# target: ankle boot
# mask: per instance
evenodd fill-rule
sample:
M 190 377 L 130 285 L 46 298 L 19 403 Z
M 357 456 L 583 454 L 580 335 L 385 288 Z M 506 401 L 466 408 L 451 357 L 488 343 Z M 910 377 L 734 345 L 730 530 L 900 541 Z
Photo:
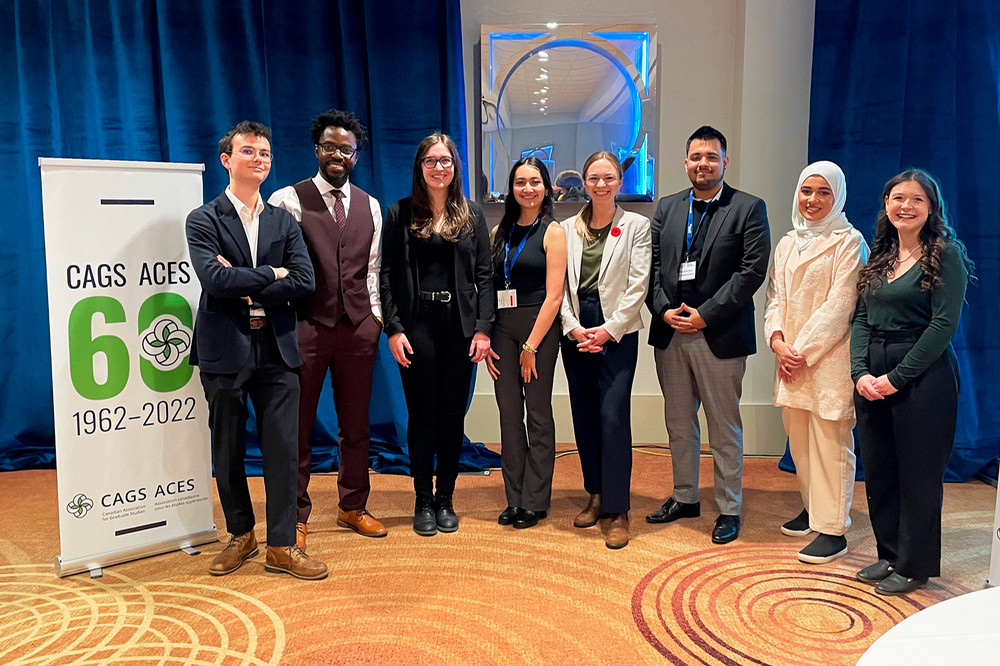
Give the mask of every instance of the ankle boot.
M 627 513 L 617 513 L 611 515 L 607 531 L 605 535 L 606 546 L 610 549 L 619 549 L 625 547 L 629 541 L 629 521 Z
M 578 514 L 573 523 L 574 527 L 581 528 L 588 528 L 594 526 L 597 522 L 601 513 L 601 494 L 591 494 L 588 503 L 584 509 Z
M 459 520 L 453 509 L 451 494 L 444 494 L 439 492 L 436 497 L 436 524 L 439 531 L 448 533 L 457 531 L 459 524 Z
M 432 536 L 436 534 L 437 530 L 437 523 L 435 515 L 434 500 L 433 494 L 425 493 L 418 493 L 416 497 L 413 524 L 413 528 L 416 533 L 422 536 Z

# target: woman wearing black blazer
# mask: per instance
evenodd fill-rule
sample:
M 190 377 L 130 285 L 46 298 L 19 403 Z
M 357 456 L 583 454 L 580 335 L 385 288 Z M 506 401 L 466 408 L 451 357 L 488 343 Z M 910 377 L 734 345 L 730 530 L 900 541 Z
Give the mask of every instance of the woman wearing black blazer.
M 391 205 L 385 218 L 380 286 L 384 324 L 391 352 L 399 364 L 409 416 L 407 439 L 416 496 L 413 529 L 425 537 L 459 529 L 452 501 L 464 431 L 464 420 L 473 366 L 488 355 L 496 300 L 492 283 L 488 227 L 480 208 L 463 196 L 461 165 L 454 142 L 446 135 L 435 133 L 421 141 L 414 162 L 411 195 Z M 433 482 L 435 454 L 437 458 L 437 494 L 435 498 Z

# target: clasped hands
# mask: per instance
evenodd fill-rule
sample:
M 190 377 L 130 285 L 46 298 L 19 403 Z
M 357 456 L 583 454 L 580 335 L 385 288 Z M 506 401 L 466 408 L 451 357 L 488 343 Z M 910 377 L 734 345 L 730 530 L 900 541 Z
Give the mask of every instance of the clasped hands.
M 570 336 L 578 342 L 577 347 L 580 352 L 597 353 L 602 352 L 604 344 L 611 340 L 611 334 L 602 326 L 589 328 L 577 327 L 570 332 Z
M 684 333 L 691 333 L 706 327 L 707 325 L 697 309 L 693 308 L 683 303 L 677 308 L 669 309 L 664 312 L 663 317 L 663 321 L 677 331 Z
M 790 344 L 779 338 L 773 338 L 771 344 L 771 348 L 778 360 L 778 369 L 779 379 L 786 383 L 790 383 L 794 381 L 798 373 L 806 364 L 805 357 L 801 354 Z
M 880 400 L 897 392 L 899 390 L 893 386 L 885 374 L 876 377 L 870 374 L 866 374 L 859 378 L 856 384 L 856 389 L 861 396 L 871 401 Z
M 275 273 L 275 279 L 282 279 L 288 277 L 288 269 L 284 267 L 272 267 Z M 216 256 L 217 261 L 225 268 L 232 268 L 232 264 L 220 254 Z M 243 296 L 242 299 L 252 306 L 253 302 L 251 296 Z

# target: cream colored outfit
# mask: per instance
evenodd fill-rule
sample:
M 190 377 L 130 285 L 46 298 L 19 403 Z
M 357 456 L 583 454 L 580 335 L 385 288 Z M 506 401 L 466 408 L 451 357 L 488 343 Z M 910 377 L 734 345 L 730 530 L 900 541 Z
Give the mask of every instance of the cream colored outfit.
M 794 381 L 787 384 L 779 379 L 776 370 L 773 404 L 781 407 L 804 506 L 809 512 L 811 530 L 825 534 L 842 535 L 850 525 L 849 511 L 853 494 L 856 461 L 851 430 L 854 426 L 853 389 L 850 372 L 850 321 L 857 299 L 856 282 L 867 250 L 863 235 L 846 223 L 810 239 L 800 252 L 801 236 L 794 229 L 780 240 L 776 249 L 768 286 L 765 313 L 765 339 L 769 341 L 774 332 L 781 331 L 785 341 L 806 358 L 806 365 L 799 370 Z

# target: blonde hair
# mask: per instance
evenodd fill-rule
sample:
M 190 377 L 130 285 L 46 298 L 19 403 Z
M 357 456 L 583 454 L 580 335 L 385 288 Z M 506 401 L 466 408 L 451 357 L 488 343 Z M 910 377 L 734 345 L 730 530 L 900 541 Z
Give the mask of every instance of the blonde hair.
M 590 199 L 578 215 L 574 224 L 575 231 L 581 238 L 585 238 L 588 242 L 592 242 L 597 238 L 590 232 L 589 225 L 593 217 L 593 202 Z M 617 157 L 611 153 L 606 151 L 600 151 L 593 153 L 585 162 L 582 171 L 584 182 L 586 184 L 587 173 L 589 169 L 596 161 L 603 160 L 609 161 L 615 169 L 619 179 L 623 177 L 623 169 L 621 164 Z

